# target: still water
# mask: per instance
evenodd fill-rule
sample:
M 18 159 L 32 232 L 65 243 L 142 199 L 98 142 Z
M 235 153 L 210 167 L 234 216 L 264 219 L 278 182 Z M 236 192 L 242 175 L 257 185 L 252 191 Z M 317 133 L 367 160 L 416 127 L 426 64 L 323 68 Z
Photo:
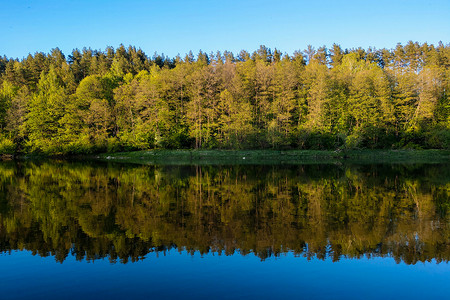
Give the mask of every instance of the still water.
M 220 298 L 229 299 L 244 298 L 364 299 L 433 298 L 449 299 L 450 265 L 450 164 L 430 165 L 337 165 L 253 166 L 160 166 L 52 161 L 48 162 L 5 162 L 0 164 L 0 299 L 43 299 Z

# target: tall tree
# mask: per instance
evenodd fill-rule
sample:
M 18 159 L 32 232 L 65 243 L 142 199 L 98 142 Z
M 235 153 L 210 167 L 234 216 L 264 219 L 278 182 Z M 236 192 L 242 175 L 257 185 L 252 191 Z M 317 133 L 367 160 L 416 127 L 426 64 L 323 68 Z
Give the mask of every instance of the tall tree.
M 64 115 L 65 105 L 67 102 L 67 97 L 61 80 L 57 75 L 55 70 L 52 66 L 48 73 L 42 72 L 37 88 L 37 92 L 33 96 L 29 104 L 29 112 L 25 124 L 27 130 L 29 143 L 27 144 L 31 151 L 41 151 L 45 153 L 61 153 L 62 147 L 59 137 L 59 133 L 62 128 L 59 122 Z

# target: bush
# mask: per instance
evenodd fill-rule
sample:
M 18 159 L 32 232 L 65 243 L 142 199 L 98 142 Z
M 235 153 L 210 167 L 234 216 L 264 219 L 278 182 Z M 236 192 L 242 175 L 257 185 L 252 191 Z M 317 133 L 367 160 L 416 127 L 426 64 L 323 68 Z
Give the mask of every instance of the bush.
M 0 141 L 0 154 L 14 154 L 16 150 L 16 145 L 13 141 L 12 139 L 3 137 Z
M 112 137 L 107 139 L 107 152 L 111 153 L 113 152 L 117 152 L 121 151 L 121 145 L 120 141 L 116 138 L 112 138 Z
M 363 142 L 363 139 L 361 135 L 357 133 L 354 133 L 348 136 L 347 137 L 345 141 L 345 148 L 350 149 L 359 149 L 361 146 Z
M 450 130 L 444 129 L 442 130 L 435 131 L 431 133 L 430 132 L 429 139 L 428 137 L 426 141 L 428 147 L 436 149 L 445 149 L 450 150 Z

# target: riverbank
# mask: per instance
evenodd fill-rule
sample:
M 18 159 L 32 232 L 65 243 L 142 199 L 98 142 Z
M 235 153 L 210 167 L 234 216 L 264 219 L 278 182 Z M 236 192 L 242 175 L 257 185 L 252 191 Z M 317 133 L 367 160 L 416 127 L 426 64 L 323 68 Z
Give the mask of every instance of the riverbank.
M 293 150 L 284 151 L 272 150 L 150 150 L 148 151 L 142 151 L 111 153 L 100 154 L 93 157 L 98 160 L 145 164 L 175 164 L 173 165 L 194 164 L 216 165 L 225 164 L 311 164 L 349 162 L 350 163 L 446 163 L 450 162 L 450 150 L 359 150 L 337 151 Z

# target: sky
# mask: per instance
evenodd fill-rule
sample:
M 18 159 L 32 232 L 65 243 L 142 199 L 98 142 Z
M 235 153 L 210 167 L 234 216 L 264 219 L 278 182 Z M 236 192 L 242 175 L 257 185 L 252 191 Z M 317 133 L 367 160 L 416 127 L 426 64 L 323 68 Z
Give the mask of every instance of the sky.
M 450 0 L 415 0 L 337 1 L 327 0 L 315 1 L 253 0 L 245 1 L 185 0 L 148 1 L 138 0 L 80 0 L 76 1 L 58 0 L 0 0 L 0 54 L 19 59 L 41 51 L 47 53 L 58 46 L 67 56 L 76 48 L 89 47 L 103 51 L 107 46 L 131 45 L 141 49 L 149 56 L 156 52 L 170 57 L 183 56 L 191 49 L 195 55 L 200 49 L 207 53 L 228 50 L 236 54 L 243 49 L 251 52 L 263 45 L 290 54 L 297 50 L 303 50 L 309 44 L 317 48 L 324 45 L 330 48 L 334 42 L 345 48 L 394 48 L 397 43 L 406 44 L 409 40 L 437 44 L 440 40 L 445 44 L 450 43 Z

